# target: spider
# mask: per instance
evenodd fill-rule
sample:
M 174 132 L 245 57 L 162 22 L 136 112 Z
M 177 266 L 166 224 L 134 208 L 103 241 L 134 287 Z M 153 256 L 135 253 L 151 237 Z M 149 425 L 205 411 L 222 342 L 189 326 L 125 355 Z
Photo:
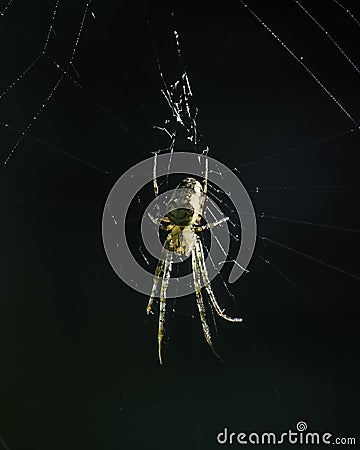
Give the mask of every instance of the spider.
M 204 336 L 214 355 L 221 360 L 213 345 L 210 330 L 206 318 L 205 308 L 201 290 L 201 277 L 212 305 L 219 316 L 231 322 L 242 322 L 241 318 L 230 317 L 224 314 L 224 310 L 220 308 L 212 289 L 205 264 L 204 252 L 201 240 L 198 233 L 216 226 L 228 220 L 227 216 L 216 222 L 200 225 L 205 205 L 208 185 L 208 161 L 206 157 L 205 164 L 205 173 L 203 184 L 193 178 L 185 178 L 177 187 L 169 203 L 168 213 L 161 219 L 150 218 L 155 224 L 168 233 L 163 246 L 163 258 L 158 261 L 155 272 L 151 295 L 147 307 L 147 314 L 152 313 L 152 308 L 158 285 L 161 276 L 159 319 L 158 328 L 158 355 L 160 364 L 163 365 L 162 354 L 162 341 L 164 333 L 166 301 L 166 295 L 172 268 L 173 253 L 187 257 L 191 256 L 191 261 L 195 294 Z M 159 194 L 156 169 L 157 161 L 157 154 L 155 154 L 153 169 L 153 185 L 155 197 Z

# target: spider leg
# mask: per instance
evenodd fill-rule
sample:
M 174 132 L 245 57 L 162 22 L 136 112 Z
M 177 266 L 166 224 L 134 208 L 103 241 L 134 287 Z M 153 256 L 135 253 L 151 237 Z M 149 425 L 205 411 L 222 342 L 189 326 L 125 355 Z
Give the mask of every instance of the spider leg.
M 152 305 L 156 294 L 157 288 L 159 282 L 159 278 L 161 275 L 164 269 L 164 265 L 165 263 L 164 258 L 166 261 L 165 254 L 165 249 L 164 247 L 161 254 L 161 258 L 158 262 L 156 267 L 154 276 L 152 289 L 148 304 L 146 309 L 148 314 L 152 312 Z M 168 231 L 172 229 L 173 228 L 173 224 L 171 224 L 164 226 L 160 224 L 160 226 L 163 230 Z M 159 225 L 159 224 L 149 213 L 149 217 L 153 220 L 154 224 Z
M 200 268 L 201 274 L 204 281 L 204 286 L 215 309 L 215 310 L 220 317 L 231 322 L 240 322 L 244 319 L 241 318 L 231 317 L 224 314 L 224 310 L 220 308 L 219 304 L 218 304 L 215 296 L 211 287 L 210 282 L 205 264 L 205 260 L 204 255 L 202 244 L 198 236 L 196 239 L 195 249 Z
M 152 305 L 156 294 L 157 288 L 159 282 L 159 278 L 163 272 L 165 263 L 164 258 L 164 249 L 161 254 L 161 258 L 158 262 L 156 267 L 154 276 L 153 280 L 153 284 L 151 293 L 148 304 L 146 310 L 148 315 L 152 310 Z
M 207 224 L 203 226 L 199 226 L 194 228 L 194 231 L 199 232 L 212 228 L 221 224 L 230 219 L 227 217 L 225 217 L 215 222 L 211 223 L 207 223 Z
M 155 218 L 149 213 L 148 212 L 148 216 L 150 219 L 155 225 L 161 227 L 159 228 L 165 231 L 169 231 L 175 226 L 172 224 L 171 223 L 165 226 L 161 223 L 162 221 L 167 222 L 170 220 L 165 216 L 165 217 L 161 219 Z
M 192 259 L 192 266 L 193 272 L 194 286 L 197 304 L 200 316 L 202 326 L 204 335 L 207 342 L 215 356 L 222 360 L 222 359 L 217 353 L 213 345 L 209 327 L 206 321 L 206 317 L 205 308 L 201 292 L 201 286 L 200 271 L 197 254 L 194 248 L 191 253 Z
M 199 210 L 198 217 L 194 223 L 199 224 L 204 211 L 206 201 L 206 197 L 208 188 L 208 159 L 206 156 L 205 163 L 205 171 L 203 183 L 203 192 L 201 197 L 201 201 Z
M 159 193 L 159 190 L 157 180 L 157 153 L 154 154 L 153 172 L 153 186 L 155 197 L 157 197 Z
M 155 296 L 158 283 L 158 278 L 160 275 L 162 271 L 163 265 L 163 261 L 159 261 L 156 268 L 153 283 L 151 295 L 148 302 L 147 309 L 146 307 L 147 314 L 152 313 L 152 306 Z
M 161 352 L 162 348 L 162 342 L 164 331 L 165 316 L 166 298 L 166 293 L 169 282 L 171 272 L 172 264 L 172 255 L 167 252 L 166 255 L 163 270 L 163 277 L 160 292 L 160 310 L 159 314 L 158 337 L 158 354 L 160 363 L 162 366 L 162 356 Z
M 208 188 L 208 158 L 206 158 L 205 161 L 205 173 L 203 183 L 204 184 L 203 188 L 203 192 L 206 196 Z

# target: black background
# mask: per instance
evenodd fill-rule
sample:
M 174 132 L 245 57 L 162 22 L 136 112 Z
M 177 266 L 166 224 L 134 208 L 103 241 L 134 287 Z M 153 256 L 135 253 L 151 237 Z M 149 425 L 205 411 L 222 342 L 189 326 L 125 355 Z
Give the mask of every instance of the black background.
M 266 218 L 272 216 L 359 230 L 358 205 L 359 130 L 297 61 L 272 37 L 239 1 L 219 2 L 92 2 L 73 62 L 68 74 L 83 87 L 79 88 L 67 75 L 34 122 L 32 118 L 61 75 L 52 60 L 66 67 L 84 11 L 85 2 L 60 1 L 55 27 L 45 54 L 0 101 L 0 138 L 3 161 L 28 123 L 33 124 L 1 171 L 2 245 L 0 320 L 0 447 L 12 450 L 53 449 L 208 449 L 217 448 L 216 435 L 226 427 L 234 432 L 288 431 L 303 419 L 313 431 L 356 437 L 359 429 L 358 396 L 359 232 Z M 199 111 L 199 124 L 211 156 L 240 171 L 239 177 L 250 190 L 258 217 L 259 234 L 297 250 L 301 254 L 259 238 L 249 273 L 230 287 L 237 300 L 229 299 L 221 282 L 214 282 L 216 297 L 244 319 L 242 325 L 218 322 L 217 347 L 225 362 L 216 361 L 204 341 L 193 295 L 176 300 L 176 311 L 169 319 L 163 368 L 157 362 L 156 319 L 145 320 L 147 298 L 123 284 L 109 266 L 102 244 L 101 221 L 106 197 L 119 175 L 157 149 L 152 124 L 160 125 L 170 115 L 163 97 L 152 44 L 152 37 L 167 81 L 173 83 L 182 71 L 173 36 L 174 28 L 179 32 L 183 54 Z M 355 120 L 360 120 L 358 85 L 359 74 L 295 2 L 250 0 L 248 5 L 263 19 L 345 107 Z M 1 91 L 6 89 L 41 52 L 50 25 L 54 2 L 14 1 L 0 20 Z M 359 27 L 335 2 L 324 1 L 303 3 L 356 64 L 360 64 L 358 51 Z M 306 257 L 303 253 L 357 276 L 352 276 Z M 137 252 L 138 229 L 128 234 Z M 356 15 L 356 1 L 342 1 Z M 107 38 L 90 15 L 93 10 Z M 261 159 L 294 148 L 290 151 L 266 160 Z M 146 114 L 134 94 L 134 88 L 146 110 Z

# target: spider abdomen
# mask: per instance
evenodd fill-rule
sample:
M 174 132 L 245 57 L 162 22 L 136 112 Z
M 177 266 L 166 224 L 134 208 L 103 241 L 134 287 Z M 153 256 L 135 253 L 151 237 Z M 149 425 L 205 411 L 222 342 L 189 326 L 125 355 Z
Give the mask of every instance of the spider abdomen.
M 186 226 L 193 224 L 199 220 L 204 200 L 204 194 L 201 183 L 193 178 L 186 178 L 177 187 L 169 203 L 169 211 L 166 215 L 172 224 L 180 226 Z

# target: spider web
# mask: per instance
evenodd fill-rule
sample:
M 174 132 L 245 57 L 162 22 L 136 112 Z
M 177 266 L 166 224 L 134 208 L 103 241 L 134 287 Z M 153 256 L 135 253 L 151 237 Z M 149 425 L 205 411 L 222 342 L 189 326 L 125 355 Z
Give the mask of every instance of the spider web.
M 0 107 L 3 203 L 7 218 L 5 232 L 4 303 L 2 313 L 1 387 L 6 405 L 15 404 L 26 413 L 22 400 L 30 395 L 22 388 L 17 396 L 10 378 L 20 382 L 47 367 L 40 361 L 53 345 L 62 362 L 74 339 L 79 347 L 86 348 L 81 333 L 87 328 L 82 315 L 86 310 L 93 328 L 100 325 L 94 335 L 85 333 L 87 342 L 110 372 L 116 368 L 98 354 L 130 319 L 138 331 L 142 326 L 143 305 L 133 306 L 133 294 L 125 290 L 127 317 L 119 306 L 118 281 L 110 273 L 95 239 L 99 239 L 98 222 L 106 195 L 118 176 L 130 166 L 161 149 L 170 153 L 178 149 L 207 153 L 232 167 L 247 188 L 255 204 L 259 229 L 257 248 L 248 270 L 236 286 L 228 286 L 226 268 L 214 285 L 215 295 L 246 320 L 238 332 L 221 323 L 218 337 L 225 333 L 238 342 L 245 336 L 256 357 L 252 361 L 265 371 L 267 388 L 293 424 L 298 414 L 283 377 L 276 369 L 265 369 L 269 346 L 264 344 L 262 328 L 271 334 L 271 320 L 278 328 L 277 312 L 289 309 L 314 326 L 308 314 L 322 317 L 335 331 L 340 320 L 350 325 L 338 329 L 338 335 L 352 344 L 356 328 L 351 318 L 356 310 L 360 275 L 358 270 L 359 222 L 356 215 L 359 187 L 358 179 L 359 105 L 357 90 L 360 65 L 356 45 L 360 28 L 355 2 L 334 0 L 314 5 L 307 1 L 281 1 L 274 12 L 271 2 L 237 2 L 230 17 L 210 5 L 202 24 L 199 14 L 184 3 L 171 9 L 163 5 L 100 5 L 92 0 L 74 4 L 60 0 L 35 6 L 22 1 L 12 0 L 1 3 L 2 36 L 0 53 L 6 70 L 1 74 Z M 118 411 L 121 418 L 135 399 L 129 395 L 130 377 L 143 360 L 149 363 L 154 348 L 143 343 L 149 337 L 139 330 L 131 352 L 123 347 L 124 359 L 130 360 L 123 388 L 109 392 L 122 406 Z M 169 119 L 182 120 L 175 110 L 169 117 L 169 94 L 177 92 L 176 81 L 189 89 L 179 102 L 182 107 L 189 100 L 196 127 L 188 134 L 174 136 Z M 241 232 L 230 200 L 212 186 L 210 195 L 230 218 L 234 252 Z M 195 441 L 200 449 L 202 397 L 192 397 L 190 409 Z M 199 350 L 201 343 L 197 327 L 193 326 L 193 370 L 198 373 L 209 364 Z M 1 430 L 0 443 L 5 449 L 14 448 L 17 412 L 9 411 L 13 423 Z M 148 414 L 168 406 L 157 384 L 154 397 L 148 398 Z M 36 334 L 16 316 L 17 308 L 39 326 Z M 96 271 L 77 256 L 81 252 L 96 262 Z M 108 302 L 98 311 L 105 283 Z M 70 359 L 81 375 L 81 365 L 70 350 Z M 226 26 L 211 29 L 216 17 Z M 172 340 L 183 339 L 182 330 L 175 331 Z M 87 281 L 101 273 L 104 282 Z M 59 298 L 51 291 L 60 281 Z M 55 370 L 59 367 L 54 356 L 49 362 Z M 126 21 L 130 20 L 137 32 L 133 35 Z M 164 391 L 173 394 L 174 386 L 167 384 Z M 146 266 L 149 258 L 139 245 Z M 23 282 L 14 285 L 14 272 Z M 50 334 L 49 344 L 42 343 L 45 334 Z M 171 179 L 167 177 L 159 187 L 166 187 Z M 68 297 L 64 309 L 59 309 L 60 302 Z M 224 424 L 212 422 L 214 431 Z M 233 348 L 226 357 L 235 357 Z M 115 352 L 119 342 L 109 347 Z M 125 26 L 121 30 L 114 18 Z M 66 262 L 72 258 L 78 265 Z M 98 340 L 104 346 L 97 350 Z

